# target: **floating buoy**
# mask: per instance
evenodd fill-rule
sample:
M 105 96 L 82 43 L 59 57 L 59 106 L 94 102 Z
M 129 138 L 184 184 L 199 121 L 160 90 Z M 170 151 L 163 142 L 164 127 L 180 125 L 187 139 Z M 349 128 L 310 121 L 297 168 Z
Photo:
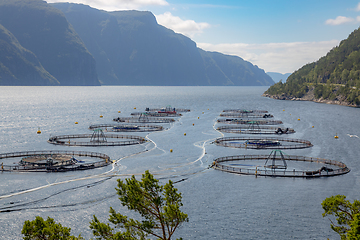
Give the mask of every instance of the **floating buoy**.
M 199 117 L 198 118 L 199 120 Z
M 173 149 L 170 149 L 171 154 L 173 151 Z
M 100 115 L 100 118 L 103 118 L 103 115 Z
M 121 113 L 121 111 L 118 111 L 118 113 Z
M 41 131 L 39 127 L 37 133 L 37 134 L 41 134 Z
M 194 126 L 194 122 L 192 125 Z
M 184 136 L 186 136 L 186 133 L 184 133 Z
M 337 134 L 333 137 L 336 139 L 340 138 L 337 136 Z
M 136 109 L 136 107 L 133 108 Z
M 285 111 L 285 109 L 282 110 Z
M 311 127 L 314 128 L 314 126 Z
M 204 114 L 204 112 L 201 113 Z
M 75 122 L 75 124 L 78 124 L 78 122 Z
M 206 109 L 209 110 L 209 109 L 210 108 Z
M 298 118 L 298 121 L 300 121 L 300 118 Z

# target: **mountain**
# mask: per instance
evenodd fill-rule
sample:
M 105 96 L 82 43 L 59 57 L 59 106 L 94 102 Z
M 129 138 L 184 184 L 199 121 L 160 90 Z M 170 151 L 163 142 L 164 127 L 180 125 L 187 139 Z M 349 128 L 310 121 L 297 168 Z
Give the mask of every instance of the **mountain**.
M 301 68 L 290 75 L 285 84 L 279 82 L 269 88 L 264 95 L 274 98 L 281 99 L 289 99 L 308 100 L 340 104 L 359 107 L 360 105 L 360 29 L 357 29 L 351 33 L 347 39 L 341 41 L 339 45 L 328 52 L 326 56 L 322 57 L 318 61 L 305 65 Z
M 270 77 L 261 69 L 238 57 L 215 53 L 207 52 L 197 48 L 196 43 L 187 37 L 177 33 L 158 24 L 155 17 L 151 12 L 143 11 L 123 11 L 109 12 L 98 10 L 82 4 L 56 3 L 51 5 L 63 12 L 68 20 L 72 25 L 96 60 L 96 69 L 101 83 L 107 85 L 183 85 L 187 86 L 196 85 L 204 86 L 211 85 L 270 85 L 274 83 Z
M 38 70 L 46 75 L 47 81 L 39 80 L 35 77 L 23 78 L 20 76 L 26 75 L 26 68 L 17 69 L 15 62 L 9 61 L 5 63 L 8 69 L 12 69 L 12 75 L 21 77 L 23 82 L 14 82 L 11 74 L 6 74 L 7 70 L 2 67 L 0 75 L 6 75 L 7 82 L 14 83 L 14 85 L 50 85 L 54 84 L 69 85 L 100 85 L 97 76 L 95 66 L 95 60 L 86 48 L 80 38 L 66 19 L 62 12 L 43 1 L 39 0 L 0 0 L 0 24 L 10 32 L 22 47 L 22 53 L 27 55 L 26 59 L 32 59 L 32 63 L 39 61 L 38 65 L 41 65 L 47 71 Z M 8 52 L 1 49 L 0 55 L 5 59 L 5 54 L 14 54 L 14 51 Z M 29 70 L 28 74 L 33 75 L 32 70 Z
M 290 73 L 285 73 L 285 74 L 274 72 L 266 72 L 266 74 L 267 74 L 272 78 L 275 83 L 280 82 L 278 81 L 282 80 L 282 82 L 286 82 L 287 78 L 292 74 Z
M 7 29 L 0 25 L 0 85 L 59 85 L 59 82 L 50 74 L 44 69 L 35 55 L 30 51 L 22 47 L 18 41 Z

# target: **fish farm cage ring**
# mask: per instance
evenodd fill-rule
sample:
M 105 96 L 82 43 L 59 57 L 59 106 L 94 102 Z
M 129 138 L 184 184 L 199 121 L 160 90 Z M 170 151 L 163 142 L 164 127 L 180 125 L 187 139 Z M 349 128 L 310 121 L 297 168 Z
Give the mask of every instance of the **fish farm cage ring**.
M 237 109 L 225 109 L 227 110 L 223 110 L 223 112 L 227 112 L 240 113 L 268 113 L 268 111 L 264 110 L 253 110 Z
M 214 169 L 237 174 L 274 177 L 310 178 L 327 177 L 341 175 L 350 172 L 350 170 L 344 163 L 337 161 L 325 159 L 300 156 L 295 156 L 283 155 L 274 157 L 269 155 L 239 155 L 237 156 L 232 156 L 222 157 L 215 159 L 212 166 Z M 273 165 L 274 167 L 265 166 L 263 161 L 270 161 L 284 163 L 286 164 Z
M 122 146 L 140 144 L 147 142 L 143 137 L 130 135 L 108 134 L 100 133 L 98 131 L 91 134 L 86 134 L 64 135 L 54 136 L 50 137 L 48 141 L 49 143 L 58 145 L 75 146 L 97 147 L 100 146 Z M 108 139 L 117 139 L 117 141 L 108 141 Z M 85 139 L 89 139 L 89 141 L 84 141 Z
M 271 114 L 263 113 L 265 114 L 253 113 L 241 113 L 225 112 L 227 113 L 222 113 L 221 112 L 220 117 L 226 117 L 243 118 L 272 118 L 275 117 Z
M 106 124 L 95 124 L 88 127 L 92 130 L 94 129 L 98 129 L 99 128 L 104 130 L 108 132 L 144 132 L 161 131 L 165 129 L 162 126 L 158 125 L 124 125 Z
M 243 126 L 244 127 L 236 126 L 221 126 L 216 129 L 219 131 L 227 133 L 244 134 L 276 134 L 278 135 L 295 133 L 295 130 L 291 128 L 278 127 L 264 126 L 251 126 L 247 127 Z
M 215 144 L 220 146 L 236 148 L 257 149 L 299 149 L 308 148 L 313 146 L 310 141 L 298 139 L 284 138 L 260 138 L 238 137 L 222 137 L 224 138 L 219 138 L 214 141 Z
M 164 108 L 146 108 L 145 111 L 148 112 L 155 112 L 164 110 Z M 178 112 L 190 112 L 191 110 L 189 109 L 175 108 L 175 111 Z
M 105 154 L 93 152 L 79 151 L 60 151 L 52 150 L 50 151 L 32 151 L 20 152 L 6 153 L 0 154 L 0 159 L 5 161 L 5 165 L 2 162 L 0 170 L 1 171 L 34 172 L 61 172 L 72 171 L 85 170 L 103 167 L 112 163 L 109 156 Z M 12 162 L 17 158 L 22 158 L 18 163 L 6 164 L 6 161 L 7 160 Z M 82 158 L 86 156 L 86 160 Z
M 160 112 L 146 112 L 145 114 L 150 117 L 180 117 L 183 115 L 180 113 L 173 112 L 175 113 L 168 112 L 164 112 L 158 111 Z M 139 112 L 134 112 L 129 115 L 138 116 L 145 113 Z
M 144 117 L 140 116 L 139 118 L 135 117 L 120 117 L 113 119 L 113 121 L 125 123 L 170 123 L 175 122 L 175 120 L 171 118 L 164 118 L 148 117 Z
M 258 120 L 240 119 L 235 119 L 231 118 L 229 119 L 227 118 L 225 119 L 222 118 L 217 120 L 218 123 L 229 124 L 250 124 L 267 125 L 278 125 L 283 123 L 282 121 L 278 120 Z

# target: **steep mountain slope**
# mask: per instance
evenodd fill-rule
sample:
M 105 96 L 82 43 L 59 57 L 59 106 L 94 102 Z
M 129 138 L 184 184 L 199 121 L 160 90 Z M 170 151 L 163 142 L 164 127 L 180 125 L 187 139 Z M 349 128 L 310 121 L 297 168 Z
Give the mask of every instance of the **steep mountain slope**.
M 105 12 L 80 4 L 58 3 L 52 5 L 62 11 L 84 42 L 86 46 L 97 61 L 97 70 L 100 81 L 104 84 L 129 85 L 248 85 L 273 85 L 271 78 L 265 74 L 263 70 L 257 68 L 239 58 L 234 61 L 234 57 L 223 55 L 219 57 L 213 53 L 206 53 L 197 47 L 195 42 L 188 38 L 158 24 L 153 14 L 149 12 L 131 11 Z M 223 69 L 230 66 L 224 66 L 225 62 L 230 63 L 234 69 Z M 246 73 L 240 71 L 246 69 Z
M 43 68 L 39 61 L 33 53 L 26 49 L 22 47 L 14 36 L 6 29 L 1 25 L 0 26 L 0 85 L 59 85 L 59 82 Z
M 62 12 L 43 1 L 39 0 L 0 0 L 0 23 L 13 34 L 22 46 L 34 53 L 45 69 L 63 85 L 99 85 L 95 68 L 95 61 L 71 26 L 67 21 Z M 31 85 L 38 85 L 37 81 L 28 84 Z
M 308 64 L 299 69 L 289 76 L 286 83 L 278 83 L 270 87 L 265 93 L 269 96 L 275 98 L 287 99 L 292 98 L 309 98 L 308 93 L 313 94 L 312 100 L 323 101 L 332 101 L 353 106 L 360 106 L 360 30 L 358 29 L 349 35 L 349 37 L 341 42 L 338 46 L 334 48 L 316 62 Z

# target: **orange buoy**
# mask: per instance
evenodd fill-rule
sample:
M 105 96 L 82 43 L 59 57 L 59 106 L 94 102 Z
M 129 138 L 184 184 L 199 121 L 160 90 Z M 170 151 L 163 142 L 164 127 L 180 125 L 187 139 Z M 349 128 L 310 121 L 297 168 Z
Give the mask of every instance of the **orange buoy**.
M 37 134 L 41 134 L 41 131 L 39 127 L 37 133 Z
M 78 122 L 75 122 L 75 124 L 78 124 Z
M 100 118 L 103 118 L 103 115 L 100 115 Z

